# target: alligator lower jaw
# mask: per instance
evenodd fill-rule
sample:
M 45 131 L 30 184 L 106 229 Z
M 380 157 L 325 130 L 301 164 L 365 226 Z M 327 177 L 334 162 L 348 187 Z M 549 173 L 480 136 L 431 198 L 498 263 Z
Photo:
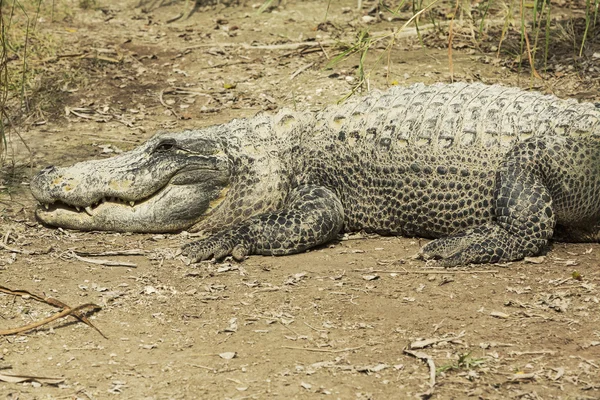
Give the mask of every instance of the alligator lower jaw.
M 58 202 L 48 206 L 47 210 L 45 206 L 38 207 L 36 211 L 36 217 L 43 223 L 50 226 L 86 231 L 140 232 L 175 232 L 187 228 L 179 221 L 175 222 L 171 221 L 163 222 L 157 221 L 152 218 L 147 218 L 148 211 L 147 207 L 131 206 L 126 204 L 109 202 L 101 203 L 93 209 L 91 215 L 80 209 L 80 211 L 73 207 Z
M 121 203 L 108 201 L 99 204 L 94 207 L 90 206 L 84 207 L 77 207 L 58 202 L 51 204 L 40 205 L 36 211 L 36 215 L 39 220 L 47 225 L 82 230 L 102 230 L 125 231 L 133 231 L 133 228 L 124 223 L 121 227 L 115 223 L 108 225 L 107 222 L 111 219 L 106 216 L 118 214 L 122 215 L 135 214 L 135 207 Z M 133 218 L 127 218 L 128 221 Z

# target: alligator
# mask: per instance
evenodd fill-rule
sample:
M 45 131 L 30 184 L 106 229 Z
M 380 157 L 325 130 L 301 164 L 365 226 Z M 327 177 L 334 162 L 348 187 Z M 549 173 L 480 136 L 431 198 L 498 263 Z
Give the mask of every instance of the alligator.
M 74 229 L 143 232 L 203 231 L 205 237 L 183 246 L 182 253 L 194 261 L 230 256 L 239 261 L 252 254 L 283 255 L 301 252 L 336 239 L 340 233 L 361 231 L 385 235 L 432 238 L 420 251 L 420 257 L 446 266 L 513 261 L 545 252 L 551 240 L 578 242 L 600 241 L 600 110 L 593 103 L 584 103 L 511 87 L 473 83 L 397 86 L 385 91 L 376 91 L 315 112 L 284 109 L 275 114 L 260 113 L 253 117 L 195 130 L 158 133 L 138 148 L 109 159 L 85 161 L 66 167 L 50 166 L 40 171 L 31 182 L 31 191 L 40 204 L 35 214 L 43 224 Z

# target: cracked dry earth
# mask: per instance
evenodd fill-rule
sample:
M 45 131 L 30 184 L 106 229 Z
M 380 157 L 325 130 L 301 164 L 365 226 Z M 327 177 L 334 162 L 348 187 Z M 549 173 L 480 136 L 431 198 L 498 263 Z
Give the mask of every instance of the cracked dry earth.
M 180 245 L 190 240 L 187 234 L 155 235 L 76 232 L 40 226 L 33 217 L 35 203 L 26 187 L 31 172 L 50 164 L 66 165 L 84 159 L 106 157 L 140 144 L 157 130 L 204 126 L 285 106 L 318 108 L 347 94 L 355 83 L 356 57 L 325 70 L 327 59 L 335 55 L 334 40 L 351 41 L 357 29 L 367 23 L 372 32 L 382 32 L 404 22 L 371 20 L 355 10 L 356 1 L 332 1 L 325 26 L 326 1 L 289 1 L 259 16 L 252 4 L 210 5 L 168 24 L 190 5 L 99 1 L 94 9 L 82 10 L 64 1 L 59 7 L 78 9 L 67 19 L 39 24 L 61 44 L 57 54 L 82 54 L 48 61 L 46 74 L 54 78 L 54 110 L 29 121 L 20 129 L 34 156 L 13 136 L 11 162 L 2 170 L 5 188 L 1 198 L 3 247 L 0 251 L 0 286 L 47 295 L 74 307 L 90 302 L 103 307 L 88 318 L 108 338 L 70 317 L 29 332 L 0 338 L 0 399 L 247 399 L 284 398 L 381 399 L 414 398 L 455 399 L 600 399 L 600 244 L 553 244 L 547 255 L 505 265 L 484 265 L 450 269 L 434 268 L 412 258 L 425 240 L 350 235 L 333 244 L 302 254 L 284 257 L 252 257 L 240 264 L 234 262 L 187 264 L 175 254 Z M 449 81 L 447 49 L 422 46 L 410 35 L 393 45 L 390 78 L 403 83 Z M 480 54 L 467 46 L 454 52 L 454 77 L 459 80 L 529 86 L 529 79 L 493 54 Z M 581 76 L 557 65 L 535 88 L 562 96 L 599 101 L 597 75 Z M 51 316 L 57 309 L 30 299 L 0 293 L 0 330 L 17 327 Z M 383 88 L 387 85 L 384 66 L 373 68 L 370 86 Z M 14 384 L 6 375 L 29 375 L 37 378 Z M 323 46 L 299 47 L 294 44 L 317 39 Z M 468 37 L 458 24 L 456 41 Z M 384 49 L 373 48 L 373 58 Z

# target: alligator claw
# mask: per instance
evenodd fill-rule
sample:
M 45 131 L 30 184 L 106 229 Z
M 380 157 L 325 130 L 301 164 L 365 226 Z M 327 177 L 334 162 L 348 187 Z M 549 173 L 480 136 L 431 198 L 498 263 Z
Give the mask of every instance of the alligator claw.
M 208 238 L 187 244 L 182 247 L 181 254 L 189 258 L 193 262 L 197 262 L 212 259 L 219 260 L 231 255 L 237 261 L 242 261 L 250 252 L 249 248 L 246 244 L 237 243 L 232 234 L 227 232 L 222 232 Z

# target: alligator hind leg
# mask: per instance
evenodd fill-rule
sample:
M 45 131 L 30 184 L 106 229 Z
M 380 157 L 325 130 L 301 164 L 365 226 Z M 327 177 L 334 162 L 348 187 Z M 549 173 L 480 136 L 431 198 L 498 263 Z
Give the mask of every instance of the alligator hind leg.
M 183 246 L 182 253 L 187 256 L 193 261 L 199 261 L 209 259 L 213 257 L 217 259 L 230 255 L 239 260 L 250 254 L 281 255 L 297 253 L 320 244 L 325 243 L 335 238 L 342 228 L 344 219 L 344 212 L 341 202 L 333 192 L 326 188 L 312 185 L 298 187 L 290 196 L 284 209 L 258 215 L 230 228 L 204 239 Z
M 506 155 L 497 173 L 494 197 L 495 217 L 491 222 L 448 237 L 437 239 L 425 245 L 421 251 L 422 259 L 438 259 L 441 265 L 453 266 L 471 263 L 489 263 L 516 260 L 539 253 L 553 235 L 556 220 L 551 193 L 544 181 L 545 169 L 551 165 L 546 153 L 546 143 L 540 138 L 519 143 Z

